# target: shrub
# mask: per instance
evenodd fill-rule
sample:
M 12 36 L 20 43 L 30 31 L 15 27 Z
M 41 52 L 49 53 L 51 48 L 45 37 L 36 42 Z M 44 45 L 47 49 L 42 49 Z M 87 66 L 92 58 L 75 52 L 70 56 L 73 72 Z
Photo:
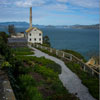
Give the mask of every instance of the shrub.
M 36 83 L 34 79 L 33 80 L 32 76 L 25 74 L 27 75 L 22 75 L 19 77 L 20 83 L 20 87 L 23 95 L 21 96 L 21 100 L 43 100 L 42 96 L 39 92 L 36 87 Z
M 12 67 L 10 63 L 6 61 L 4 61 L 1 66 L 3 68 L 7 68 Z
M 86 61 L 86 59 L 78 52 L 71 50 L 66 50 L 68 49 L 64 50 L 62 50 L 68 53 L 72 54 L 80 59 L 82 59 L 85 63 Z
M 47 68 L 44 66 L 40 66 L 36 65 L 35 67 L 34 65 L 34 71 L 37 72 L 41 74 L 45 77 L 51 77 L 53 79 L 58 77 L 58 73 L 54 72 L 52 69 L 48 68 Z
M 31 63 L 29 62 L 32 61 L 40 65 L 47 66 L 45 67 L 50 68 L 54 71 L 60 74 L 61 72 L 61 66 L 56 63 L 55 62 L 48 59 L 45 59 L 45 57 L 40 57 L 40 58 L 29 56 L 18 56 L 15 58 L 20 59 L 26 62 L 27 62 Z

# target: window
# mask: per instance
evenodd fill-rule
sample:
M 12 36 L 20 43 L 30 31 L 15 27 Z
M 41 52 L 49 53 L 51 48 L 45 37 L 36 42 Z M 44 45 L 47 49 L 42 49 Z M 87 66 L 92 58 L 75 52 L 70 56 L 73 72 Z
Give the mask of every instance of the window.
M 39 33 L 39 36 L 41 36 L 41 33 Z
M 34 41 L 36 41 L 36 38 L 34 38 Z
M 33 30 L 36 31 L 36 30 L 37 29 Z
M 31 37 L 30 40 L 31 42 Z
M 30 35 L 31 37 L 31 32 Z
M 41 41 L 41 38 L 39 38 L 39 41 Z

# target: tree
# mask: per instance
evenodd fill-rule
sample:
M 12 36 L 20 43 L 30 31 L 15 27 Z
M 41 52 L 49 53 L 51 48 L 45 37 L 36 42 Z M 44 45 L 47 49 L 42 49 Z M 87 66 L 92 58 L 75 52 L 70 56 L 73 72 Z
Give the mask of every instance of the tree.
M 9 25 L 8 27 L 8 31 L 10 35 L 15 35 L 15 29 L 14 25 Z
M 12 55 L 11 56 L 11 51 L 8 45 L 7 44 L 7 36 L 5 32 L 1 32 L 0 35 L 0 54 L 3 56 L 5 56 L 5 59 L 8 60 Z
M 4 32 L 0 32 L 0 38 L 1 36 L 3 40 L 6 44 L 8 41 L 7 37 L 8 39 L 9 36 Z
M 51 46 L 49 37 L 48 36 L 44 36 L 43 39 L 43 44 L 50 47 Z

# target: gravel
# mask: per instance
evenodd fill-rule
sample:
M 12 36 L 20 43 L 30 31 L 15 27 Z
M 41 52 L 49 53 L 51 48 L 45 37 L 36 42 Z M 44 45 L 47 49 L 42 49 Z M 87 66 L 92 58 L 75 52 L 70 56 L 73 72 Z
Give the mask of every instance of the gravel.
M 60 73 L 59 77 L 63 84 L 66 88 L 68 90 L 69 90 L 70 93 L 76 94 L 77 98 L 78 96 L 80 100 L 96 100 L 96 99 L 92 97 L 88 90 L 88 88 L 84 86 L 81 82 L 81 81 L 78 76 L 74 73 L 65 65 L 63 61 L 59 59 L 48 55 L 49 54 L 44 53 L 39 50 L 29 46 L 29 47 L 33 49 L 35 54 L 30 56 L 34 56 L 39 57 L 44 56 L 46 58 L 51 60 L 55 62 L 61 66 L 62 70 L 61 75 Z

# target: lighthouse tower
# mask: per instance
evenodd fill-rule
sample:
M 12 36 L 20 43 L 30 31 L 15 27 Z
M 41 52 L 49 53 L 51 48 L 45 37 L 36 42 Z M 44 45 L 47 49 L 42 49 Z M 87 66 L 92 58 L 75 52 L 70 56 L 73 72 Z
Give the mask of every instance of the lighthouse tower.
M 32 7 L 30 7 L 30 19 L 29 17 L 30 24 L 29 28 L 26 30 L 27 38 L 28 43 L 38 43 L 42 44 L 43 42 L 43 32 L 39 29 L 35 27 L 32 27 Z

